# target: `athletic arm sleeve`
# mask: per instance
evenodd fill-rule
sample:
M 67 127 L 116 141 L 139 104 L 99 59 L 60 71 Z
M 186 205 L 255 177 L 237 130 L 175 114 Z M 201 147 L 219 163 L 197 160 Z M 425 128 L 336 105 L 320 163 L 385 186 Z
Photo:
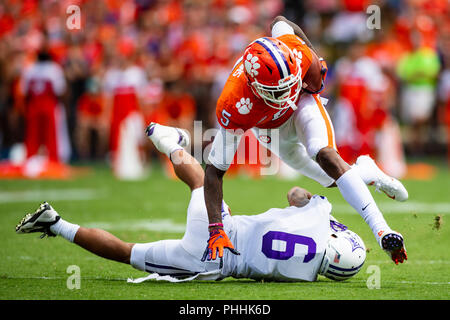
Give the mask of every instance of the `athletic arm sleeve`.
M 294 30 L 289 24 L 284 21 L 279 21 L 273 25 L 272 30 L 272 37 L 275 38 L 282 36 L 286 34 L 295 34 Z
M 208 159 L 209 163 L 218 169 L 223 171 L 227 171 L 231 164 L 241 139 L 243 135 L 232 132 L 232 130 L 227 130 L 222 127 L 221 126 L 212 144 L 211 150 L 209 154 Z

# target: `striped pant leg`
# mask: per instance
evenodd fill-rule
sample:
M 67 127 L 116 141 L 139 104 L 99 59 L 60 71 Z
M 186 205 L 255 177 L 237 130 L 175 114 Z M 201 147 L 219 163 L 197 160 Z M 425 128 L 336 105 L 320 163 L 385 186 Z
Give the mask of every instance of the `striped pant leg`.
M 137 269 L 151 273 L 157 273 L 160 275 L 168 275 L 178 277 L 192 276 L 200 272 L 205 272 L 206 268 L 211 267 L 206 263 L 201 261 L 209 236 L 208 229 L 208 217 L 204 197 L 204 192 L 203 187 L 192 191 L 187 213 L 186 231 L 182 239 L 172 240 L 163 240 L 155 242 L 142 244 L 134 244 L 131 257 L 131 265 Z
M 303 175 L 310 178 L 327 187 L 334 183 L 334 179 L 328 176 L 325 171 L 321 168 L 317 162 L 313 160 L 320 149 L 329 145 L 335 147 L 334 138 L 331 122 L 329 122 L 330 130 L 327 130 L 327 126 L 324 118 L 318 107 L 317 103 L 310 94 L 305 101 L 301 101 L 303 109 L 297 109 L 290 119 L 279 128 L 266 130 L 255 128 L 252 129 L 255 135 L 263 146 L 269 149 L 288 165 Z M 274 130 L 278 130 L 275 140 Z M 329 139 L 328 132 L 332 133 Z M 266 138 L 261 140 L 261 136 Z M 303 95 L 301 99 L 305 99 Z M 303 130 L 307 131 L 304 134 Z
M 151 273 L 157 273 L 162 276 L 167 275 L 175 277 L 181 277 L 192 276 L 200 272 L 204 272 L 204 267 L 200 260 L 188 253 L 181 244 L 181 240 L 174 240 L 162 240 L 150 243 L 140 244 L 136 244 L 133 246 L 131 258 L 131 265 L 139 270 Z
M 320 95 L 316 94 L 303 94 L 300 99 L 298 104 L 298 108 L 294 114 L 294 121 L 298 137 L 303 145 L 305 146 L 309 156 L 314 159 L 320 150 L 325 147 L 330 147 L 337 150 L 335 139 L 334 129 L 328 113 L 323 104 Z

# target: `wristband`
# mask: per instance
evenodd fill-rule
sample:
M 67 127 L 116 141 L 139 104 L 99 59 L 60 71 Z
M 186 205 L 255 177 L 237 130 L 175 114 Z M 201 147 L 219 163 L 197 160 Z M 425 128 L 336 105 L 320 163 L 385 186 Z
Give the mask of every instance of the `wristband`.
M 208 225 L 209 228 L 214 227 L 222 227 L 223 229 L 223 223 L 213 223 Z

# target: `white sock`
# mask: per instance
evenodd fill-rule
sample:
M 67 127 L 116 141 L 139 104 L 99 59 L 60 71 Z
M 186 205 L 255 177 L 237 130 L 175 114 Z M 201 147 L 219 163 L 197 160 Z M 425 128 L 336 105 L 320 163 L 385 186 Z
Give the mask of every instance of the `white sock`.
M 167 155 L 169 158 L 170 160 L 170 156 L 174 151 L 179 150 L 184 148 L 182 147 L 172 139 L 170 138 L 164 138 L 159 141 L 159 151 Z
M 50 226 L 50 231 L 57 235 L 59 235 L 71 242 L 73 242 L 75 236 L 80 226 L 75 224 L 70 223 L 62 219 L 59 220 L 59 221 L 54 224 Z
M 391 230 L 387 224 L 381 212 L 377 206 L 369 190 L 363 180 L 359 175 L 357 171 L 352 168 L 343 174 L 340 178 L 335 181 L 341 193 L 346 201 L 362 216 L 364 220 L 369 226 L 378 241 L 383 230 L 384 231 Z

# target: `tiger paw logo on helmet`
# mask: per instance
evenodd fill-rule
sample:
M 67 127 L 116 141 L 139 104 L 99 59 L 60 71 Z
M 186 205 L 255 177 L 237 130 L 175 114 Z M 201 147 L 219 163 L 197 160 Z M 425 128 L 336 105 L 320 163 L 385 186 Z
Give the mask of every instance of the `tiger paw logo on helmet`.
M 239 102 L 236 103 L 236 108 L 237 108 L 239 113 L 244 115 L 249 113 L 251 111 L 253 104 L 254 103 L 251 103 L 249 98 L 241 98 Z
M 298 60 L 299 64 L 300 65 L 302 61 L 302 53 L 301 51 L 297 51 L 297 50 L 295 47 L 292 51 L 297 60 Z
M 252 75 L 252 76 L 256 76 L 260 73 L 256 70 L 260 68 L 260 64 L 258 62 L 257 64 L 258 58 L 258 57 L 251 54 L 248 54 L 245 61 L 245 67 L 248 73 Z

